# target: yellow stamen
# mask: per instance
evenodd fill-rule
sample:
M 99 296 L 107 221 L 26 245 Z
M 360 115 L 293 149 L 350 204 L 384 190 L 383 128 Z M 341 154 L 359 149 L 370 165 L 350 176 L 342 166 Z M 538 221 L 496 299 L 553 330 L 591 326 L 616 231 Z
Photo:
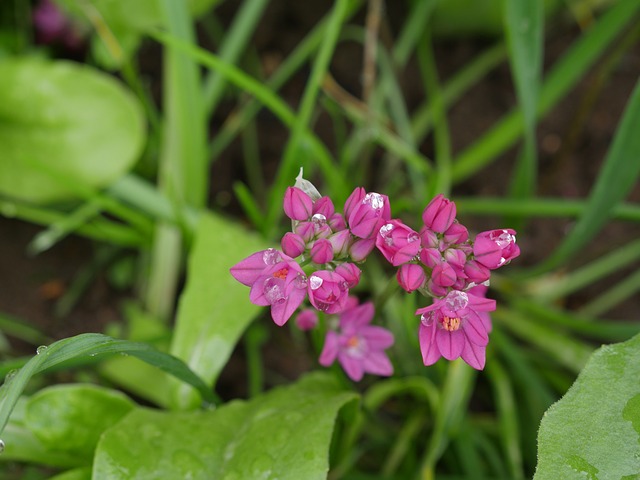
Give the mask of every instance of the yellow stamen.
M 458 330 L 460 327 L 461 319 L 458 317 L 450 317 L 444 316 L 442 322 L 443 328 L 448 331 L 452 332 Z

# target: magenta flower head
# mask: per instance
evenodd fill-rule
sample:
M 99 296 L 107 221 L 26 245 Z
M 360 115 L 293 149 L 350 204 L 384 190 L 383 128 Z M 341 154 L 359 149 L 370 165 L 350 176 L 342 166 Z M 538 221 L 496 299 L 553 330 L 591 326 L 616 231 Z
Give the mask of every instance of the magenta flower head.
M 390 205 L 388 197 L 374 192 L 370 192 L 365 194 L 360 201 L 352 209 L 350 205 L 350 213 L 347 219 L 352 234 L 357 237 L 363 239 L 373 238 L 378 232 L 381 226 L 390 220 Z
M 492 270 L 500 267 L 508 263 L 520 254 L 520 250 L 516 242 L 516 232 L 511 229 L 501 229 L 479 233 L 474 242 L 473 251 L 474 257 L 477 262 Z
M 378 249 L 383 255 L 392 265 L 397 266 L 412 261 L 419 252 L 421 247 L 419 234 L 398 220 L 391 220 L 381 226 L 376 237 L 376 245 Z
M 306 296 L 307 278 L 301 268 L 293 259 L 276 251 L 266 250 L 263 255 L 273 254 L 266 266 L 257 276 L 251 285 L 250 300 L 253 304 L 263 306 L 271 306 L 271 314 L 275 323 L 280 326 L 284 325 L 291 316 L 300 305 Z M 235 274 L 232 268 L 232 274 L 238 280 L 238 272 L 248 273 L 249 269 L 236 269 Z M 251 266 L 248 262 L 243 266 Z M 247 259 L 240 264 L 250 259 Z
M 422 287 L 426 281 L 426 275 L 424 269 L 420 265 L 409 263 L 400 266 L 397 272 L 397 281 L 404 290 L 408 292 L 412 292 Z
M 309 219 L 313 213 L 313 201 L 309 195 L 299 188 L 295 187 L 288 187 L 284 195 L 283 208 L 286 215 L 291 219 L 300 221 Z
M 447 199 L 441 193 L 432 199 L 432 200 L 423 211 L 422 218 L 425 226 L 430 229 L 439 233 L 445 233 L 453 223 L 456 216 L 456 208 L 455 203 Z
M 346 280 L 338 273 L 326 270 L 321 270 L 313 273 L 308 280 L 308 293 L 311 304 L 317 309 L 325 313 L 331 314 L 338 313 L 344 310 L 348 298 L 349 290 Z
M 436 300 L 431 306 L 416 310 L 416 314 L 421 316 L 421 323 L 419 333 L 419 339 L 424 365 L 433 365 L 441 356 L 449 360 L 453 360 L 459 357 L 475 369 L 482 370 L 485 364 L 485 351 L 488 340 L 488 336 L 485 313 L 496 309 L 496 300 L 487 299 L 465 292 L 455 290 L 448 293 L 445 298 Z
M 374 308 L 372 303 L 368 302 L 344 311 L 340 316 L 339 324 L 340 332 L 328 331 L 325 343 L 319 359 L 320 364 L 326 367 L 330 366 L 337 358 L 346 374 L 354 381 L 360 381 L 365 373 L 383 376 L 390 376 L 393 372 L 393 367 L 384 350 L 392 345 L 394 341 L 392 333 L 382 327 L 369 325 L 374 315 Z
M 312 262 L 318 264 L 324 264 L 332 261 L 334 256 L 333 251 L 333 247 L 330 241 L 326 239 L 317 239 L 314 243 L 311 249 L 310 254 Z

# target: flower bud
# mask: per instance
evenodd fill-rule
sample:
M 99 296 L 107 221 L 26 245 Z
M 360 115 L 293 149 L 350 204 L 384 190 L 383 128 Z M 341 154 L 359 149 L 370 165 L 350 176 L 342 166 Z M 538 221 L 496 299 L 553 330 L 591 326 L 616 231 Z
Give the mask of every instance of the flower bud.
M 307 220 L 312 216 L 313 208 L 313 200 L 302 190 L 296 187 L 288 187 L 285 193 L 283 204 L 285 214 L 291 219 L 300 221 Z
M 428 267 L 433 268 L 437 265 L 442 261 L 442 256 L 439 250 L 435 248 L 423 248 L 420 252 L 419 257 L 421 262 Z
M 355 264 L 351 263 L 343 263 L 336 268 L 335 272 L 345 279 L 349 288 L 353 288 L 358 284 L 360 279 L 361 271 Z
M 314 243 L 311 249 L 310 254 L 312 262 L 319 264 L 324 264 L 333 261 L 333 249 L 332 245 L 330 241 L 326 239 L 317 239 Z
M 366 194 L 358 204 L 351 211 L 348 218 L 348 223 L 352 234 L 363 239 L 374 238 L 381 226 L 385 224 L 390 218 L 390 206 L 388 197 L 374 192 L 371 192 Z
M 308 279 L 308 292 L 309 300 L 314 307 L 319 310 L 328 314 L 340 313 L 344 310 L 348 297 L 349 291 L 347 283 L 342 276 L 334 272 L 326 270 L 321 270 L 313 273 Z
M 474 260 L 468 260 L 465 264 L 464 268 L 464 272 L 469 282 L 477 284 L 481 284 L 486 281 L 490 279 L 490 270 L 486 267 L 480 263 Z
M 281 246 L 284 253 L 289 256 L 293 258 L 297 257 L 303 253 L 306 247 L 304 239 L 299 235 L 291 232 L 287 232 L 283 237 L 281 241 Z
M 341 230 L 331 235 L 328 239 L 332 246 L 334 257 L 342 258 L 348 255 L 349 248 L 352 242 L 352 237 L 349 230 Z
M 426 282 L 426 275 L 423 268 L 420 265 L 409 263 L 400 266 L 397 272 L 397 280 L 400 285 L 405 291 L 410 292 L 417 290 Z
M 445 244 L 450 245 L 462 244 L 467 241 L 469 236 L 467 228 L 463 225 L 455 221 L 444 233 L 444 240 Z
M 358 239 L 354 241 L 349 249 L 349 255 L 353 261 L 357 262 L 361 262 L 365 260 L 368 255 L 372 252 L 375 246 L 375 238 L 369 239 Z
M 473 252 L 475 260 L 490 269 L 495 269 L 501 267 L 520 254 L 520 250 L 516 243 L 516 232 L 511 229 L 500 229 L 480 233 L 476 237 L 473 248 Z
M 335 213 L 335 209 L 333 204 L 330 198 L 326 196 L 323 196 L 316 201 L 313 205 L 313 214 L 321 214 L 327 219 L 331 217 Z
M 318 316 L 316 311 L 312 309 L 304 309 L 296 316 L 295 321 L 296 326 L 301 330 L 306 331 L 310 330 L 316 327 L 318 323 Z
M 457 279 L 456 271 L 446 262 L 442 262 L 433 268 L 432 275 L 431 275 L 433 284 L 443 287 L 448 287 L 453 286 Z
M 359 205 L 366 194 L 366 191 L 361 187 L 356 187 L 347 199 L 345 203 L 343 211 L 344 212 L 344 216 L 347 220 L 350 216 L 351 212 L 355 209 L 357 205 Z
M 378 249 L 392 265 L 397 266 L 412 261 L 421 249 L 419 234 L 398 220 L 391 220 L 379 229 L 379 233 L 376 237 L 376 246 Z
M 455 203 L 447 199 L 441 194 L 439 194 L 429 203 L 423 212 L 422 217 L 425 226 L 430 229 L 439 233 L 443 233 L 453 224 L 456 214 L 456 210 Z

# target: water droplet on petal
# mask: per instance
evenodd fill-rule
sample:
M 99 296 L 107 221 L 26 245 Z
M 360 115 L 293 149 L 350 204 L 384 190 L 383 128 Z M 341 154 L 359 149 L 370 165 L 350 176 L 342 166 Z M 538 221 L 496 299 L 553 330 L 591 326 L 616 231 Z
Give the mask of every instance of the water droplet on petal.
M 36 352 L 37 356 L 38 355 L 45 353 L 48 348 L 48 347 L 44 345 L 40 345 L 42 346 L 37 347 Z
M 420 318 L 422 324 L 427 327 L 431 326 L 433 323 L 433 316 L 431 312 L 427 312 L 429 313 L 422 314 Z
M 317 276 L 313 275 L 309 278 L 310 286 L 311 290 L 316 290 L 321 287 L 323 283 L 323 279 Z
M 281 261 L 282 259 L 279 251 L 276 250 L 272 248 L 268 248 L 270 249 L 265 250 L 263 254 L 263 260 L 266 265 L 273 265 Z
M 327 221 L 326 216 L 320 213 L 317 213 L 313 215 L 311 221 L 315 224 L 319 226 L 325 225 Z
M 297 288 L 306 288 L 308 283 L 307 277 L 304 274 L 298 273 L 295 279 L 294 280 L 294 286 Z
M 5 444 L 3 440 L 0 439 L 0 453 L 2 453 L 3 452 L 5 448 Z
M 407 237 L 407 241 L 410 243 L 412 243 L 419 240 L 419 235 L 415 232 L 410 232 Z
M 383 196 L 375 192 L 371 192 L 366 194 L 362 201 L 363 204 L 367 204 L 371 206 L 374 210 L 381 210 L 384 206 L 385 201 Z
M 282 281 L 271 277 L 265 280 L 263 287 L 264 295 L 271 305 L 280 303 L 284 301 L 284 293 L 281 285 Z
M 454 290 L 449 293 L 446 298 L 445 301 L 447 308 L 453 311 L 461 310 L 467 307 L 468 303 L 468 296 L 465 292 Z
M 329 309 L 330 305 L 330 304 L 322 302 L 316 301 L 316 305 L 317 309 L 323 312 L 325 312 Z
M 505 230 L 502 230 L 500 234 L 494 232 L 490 235 L 490 239 L 494 241 L 498 247 L 503 249 L 507 247 L 511 244 L 516 242 L 516 238 L 515 235 L 509 233 Z

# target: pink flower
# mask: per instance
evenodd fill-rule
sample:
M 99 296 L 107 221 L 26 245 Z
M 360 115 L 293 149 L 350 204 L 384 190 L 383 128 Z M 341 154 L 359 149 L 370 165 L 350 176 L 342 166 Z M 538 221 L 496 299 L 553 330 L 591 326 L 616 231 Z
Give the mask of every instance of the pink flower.
M 349 230 L 344 229 L 337 232 L 328 237 L 328 241 L 331 242 L 332 247 L 334 256 L 339 258 L 347 256 L 350 247 L 352 243 L 352 236 Z
M 271 314 L 275 323 L 280 326 L 284 325 L 306 297 L 307 279 L 299 265 L 292 258 L 273 249 L 269 249 L 253 254 L 240 262 L 230 269 L 232 276 L 243 284 L 251 287 L 250 300 L 254 304 L 262 306 L 271 306 Z
M 296 326 L 301 330 L 305 331 L 310 330 L 316 327 L 318 323 L 318 315 L 316 310 L 310 309 L 304 309 L 296 315 L 295 322 Z
M 367 373 L 384 376 L 391 376 L 394 368 L 383 350 L 392 346 L 394 340 L 393 335 L 387 330 L 378 326 L 371 326 L 370 323 L 374 315 L 374 308 L 372 303 L 368 302 L 347 310 L 342 313 L 339 320 L 340 332 L 329 331 L 319 360 L 320 364 L 326 367 L 330 366 L 337 358 L 345 372 L 352 380 L 359 381 Z
M 283 252 L 290 257 L 295 258 L 301 255 L 306 249 L 306 245 L 304 239 L 299 235 L 295 233 L 291 232 L 286 232 L 281 241 L 281 247 Z
M 417 310 L 416 314 L 421 316 L 421 324 L 419 332 L 419 338 L 424 365 L 430 365 L 436 362 L 441 356 L 450 361 L 460 357 L 474 369 L 483 370 L 485 362 L 485 349 L 488 342 L 488 333 L 486 312 L 495 310 L 496 306 L 495 300 L 487 299 L 473 294 L 460 291 L 450 291 L 445 298 L 437 300 L 430 306 Z
M 424 269 L 420 265 L 409 263 L 400 266 L 397 272 L 397 280 L 400 285 L 405 291 L 410 292 L 414 291 L 422 287 L 426 281 L 426 275 Z
M 478 234 L 475 240 L 473 248 L 473 252 L 475 260 L 491 270 L 496 269 L 508 263 L 520 254 L 520 250 L 516 242 L 516 232 L 511 229 L 498 229 Z
M 425 226 L 434 231 L 440 233 L 444 233 L 454 222 L 456 214 L 456 208 L 455 203 L 447 199 L 441 194 L 439 194 L 429 203 L 423 212 L 422 217 Z
M 309 195 L 299 188 L 295 187 L 288 187 L 284 195 L 283 208 L 286 215 L 291 219 L 300 221 L 309 219 L 312 215 L 313 205 L 313 201 Z
M 421 249 L 419 234 L 398 220 L 391 220 L 380 227 L 377 237 L 376 238 L 376 245 L 378 249 L 383 255 L 392 265 L 397 266 L 412 261 Z
M 348 287 L 349 288 L 353 288 L 358 284 L 360 279 L 361 271 L 355 264 L 351 263 L 343 263 L 335 269 L 335 273 L 336 273 L 343 277 Z
M 352 234 L 357 237 L 363 239 L 373 238 L 377 234 L 380 227 L 390 219 L 390 206 L 388 197 L 374 192 L 366 193 L 359 202 L 355 203 L 359 197 L 361 192 L 359 192 L 354 198 L 350 197 L 347 201 L 349 210 L 348 223 Z M 352 196 L 357 193 L 355 190 Z
M 324 264 L 333 261 L 333 247 L 330 241 L 326 239 L 317 239 L 314 243 L 311 249 L 310 254 L 312 262 L 318 264 Z
M 361 262 L 365 260 L 375 247 L 375 241 L 374 237 L 369 239 L 358 239 L 353 242 L 349 248 L 349 254 L 352 260 L 356 262 Z
M 344 310 L 348 296 L 349 290 L 347 281 L 338 273 L 326 270 L 315 271 L 309 278 L 308 283 L 308 289 L 309 299 L 311 303 L 316 309 L 329 314 L 338 313 Z

